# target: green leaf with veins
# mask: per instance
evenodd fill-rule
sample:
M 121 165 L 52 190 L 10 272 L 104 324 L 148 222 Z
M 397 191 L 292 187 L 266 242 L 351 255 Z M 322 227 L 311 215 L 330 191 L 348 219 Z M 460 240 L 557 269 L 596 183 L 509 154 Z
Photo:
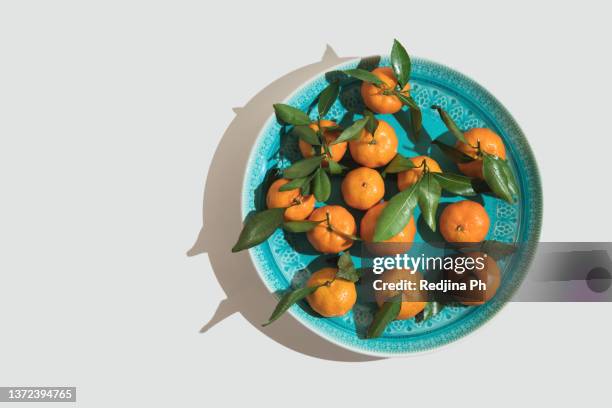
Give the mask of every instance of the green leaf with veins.
M 401 232 L 408 223 L 412 214 L 413 210 L 417 204 L 420 188 L 420 180 L 405 190 L 398 193 L 390 200 L 381 213 L 376 224 L 373 242 L 381 242 L 389 239 Z
M 288 168 L 283 171 L 284 178 L 292 179 L 304 177 L 309 175 L 316 169 L 320 166 L 324 156 L 316 156 L 300 160 L 293 164 Z
M 301 125 L 293 127 L 292 133 L 301 140 L 313 146 L 317 146 L 321 144 L 320 140 L 316 133 L 313 129 L 306 125 Z
M 270 324 L 279 318 L 283 314 L 293 305 L 316 291 L 317 289 L 326 284 L 321 284 L 321 285 L 309 287 L 305 287 L 293 290 L 288 292 L 281 298 L 272 314 L 269 319 L 267 323 L 263 324 L 264 327 Z
M 402 302 L 402 295 L 400 294 L 388 300 L 380 307 L 375 316 L 372 323 L 367 331 L 366 338 L 370 339 L 379 337 L 384 331 L 391 321 L 395 320 L 399 314 Z
M 238 252 L 255 246 L 265 241 L 283 223 L 285 208 L 272 208 L 257 213 L 247 218 L 246 222 L 240 234 L 238 241 L 232 249 L 232 252 Z
M 331 83 L 320 93 L 318 101 L 318 109 L 319 117 L 323 117 L 327 114 L 339 95 L 339 82 L 336 80 Z
M 436 214 L 441 194 L 441 189 L 440 185 L 432 173 L 428 173 L 424 174 L 420 182 L 420 189 L 418 201 L 420 207 L 425 221 L 432 231 L 436 231 Z
M 458 175 L 453 173 L 432 173 L 443 189 L 448 191 L 454 194 L 465 196 L 473 196 L 477 194 L 473 187 L 472 183 L 473 179 L 462 175 Z
M 383 81 L 379 79 L 376 75 L 369 71 L 362 69 L 357 68 L 353 69 L 344 70 L 343 72 L 347 75 L 365 82 L 371 83 L 377 86 L 383 86 Z
M 392 67 L 401 88 L 405 86 L 409 79 L 411 71 L 411 62 L 408 53 L 400 42 L 394 39 L 390 57 Z
M 311 123 L 311 121 L 308 115 L 300 110 L 289 105 L 278 103 L 273 105 L 277 119 L 282 125 L 288 124 L 296 126 L 303 125 L 307 125 Z
M 367 123 L 368 119 L 366 118 L 362 118 L 353 123 L 350 127 L 346 128 L 339 136 L 339 137 L 330 144 L 333 145 L 343 142 L 359 139 L 363 130 Z

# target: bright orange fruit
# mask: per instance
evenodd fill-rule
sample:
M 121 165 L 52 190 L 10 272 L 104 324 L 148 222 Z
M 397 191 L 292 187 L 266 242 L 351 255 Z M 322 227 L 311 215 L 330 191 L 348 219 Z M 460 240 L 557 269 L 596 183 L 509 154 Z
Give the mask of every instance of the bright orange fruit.
M 357 296 L 356 286 L 353 282 L 339 278 L 334 280 L 339 269 L 328 267 L 313 273 L 307 282 L 308 287 L 323 285 L 314 291 L 311 295 L 307 296 L 307 301 L 314 311 L 325 317 L 335 317 L 344 315 L 350 311 L 356 302 Z
M 382 200 L 385 191 L 384 182 L 379 172 L 373 169 L 366 167 L 360 167 L 347 173 L 342 182 L 341 189 L 343 198 L 347 205 L 353 208 L 361 210 L 367 210 Z
M 307 232 L 307 238 L 313 247 L 318 251 L 324 253 L 337 253 L 344 251 L 352 246 L 354 240 L 349 237 L 356 235 L 356 224 L 353 216 L 343 207 L 336 205 L 328 205 L 315 209 L 309 217 L 309 221 L 323 221 L 313 229 Z

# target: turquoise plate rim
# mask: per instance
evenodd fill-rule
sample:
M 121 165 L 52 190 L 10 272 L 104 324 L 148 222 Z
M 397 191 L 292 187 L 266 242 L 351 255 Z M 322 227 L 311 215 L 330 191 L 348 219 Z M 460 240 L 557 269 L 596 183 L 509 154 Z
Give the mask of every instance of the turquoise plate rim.
M 475 309 L 478 313 L 470 313 L 471 318 L 466 321 L 462 320 L 441 331 L 412 336 L 408 342 L 390 341 L 383 338 L 366 340 L 350 335 L 332 324 L 326 323 L 324 319 L 315 318 L 298 306 L 291 307 L 288 312 L 309 330 L 336 345 L 358 353 L 379 357 L 393 357 L 423 352 L 444 346 L 456 341 L 477 330 L 499 312 L 507 303 L 523 281 L 534 255 L 541 230 L 543 211 L 543 200 L 541 180 L 535 158 L 526 138 L 513 116 L 491 93 L 471 78 L 447 66 L 422 58 L 412 57 L 413 67 L 418 67 L 424 71 L 443 73 L 453 85 L 453 91 L 460 93 L 472 102 L 476 100 L 482 111 L 494 122 L 500 124 L 507 134 L 514 135 L 513 145 L 519 145 L 523 159 L 528 165 L 529 171 L 525 173 L 529 179 L 526 183 L 529 190 L 528 199 L 524 204 L 528 211 L 530 224 L 525 241 L 528 245 L 522 245 L 519 269 L 516 273 L 516 279 L 511 281 L 502 296 L 496 296 L 493 301 Z M 250 173 L 255 169 L 256 152 L 260 149 L 264 135 L 275 119 L 272 113 L 258 134 L 250 151 L 244 175 L 241 204 L 241 215 L 243 219 L 254 209 L 249 183 L 252 178 Z M 268 249 L 264 243 L 248 250 L 253 264 L 265 286 L 273 293 L 281 288 L 275 280 L 265 273 L 272 267 L 267 256 Z M 313 76 L 296 88 L 283 102 L 289 103 L 322 75 L 326 72 L 354 67 L 363 58 L 357 58 L 339 64 Z M 382 57 L 383 61 L 389 57 Z

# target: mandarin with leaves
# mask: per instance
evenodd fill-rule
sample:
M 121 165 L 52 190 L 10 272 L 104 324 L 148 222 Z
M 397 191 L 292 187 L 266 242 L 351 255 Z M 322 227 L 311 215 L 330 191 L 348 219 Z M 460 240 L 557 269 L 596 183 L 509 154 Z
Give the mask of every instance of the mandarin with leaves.
M 266 197 L 266 203 L 268 208 L 286 208 L 284 215 L 284 219 L 287 221 L 294 221 L 305 220 L 313 212 L 315 205 L 315 199 L 313 195 L 302 196 L 300 188 L 298 188 L 286 191 L 280 191 L 281 187 L 289 182 L 290 180 L 282 178 L 275 181 L 269 187 Z
M 403 105 L 400 99 L 391 92 L 396 89 L 398 81 L 391 67 L 378 67 L 371 71 L 382 83 L 379 87 L 369 82 L 364 81 L 361 87 L 361 96 L 366 106 L 375 113 L 384 114 L 392 114 L 400 111 Z M 401 91 L 402 95 L 409 96 L 410 85 L 407 82 Z
M 346 250 L 352 246 L 356 232 L 356 225 L 355 220 L 351 213 L 343 207 L 338 205 L 327 205 L 314 210 L 308 219 L 310 221 L 321 221 L 318 225 L 307 233 L 307 239 L 316 250 L 322 253 L 338 253 Z
M 319 123 L 312 123 L 308 126 L 314 131 L 319 132 L 319 124 L 323 128 L 322 133 L 323 138 L 329 150 L 330 155 L 324 151 L 322 146 L 313 146 L 300 138 L 298 143 L 301 154 L 304 158 L 308 158 L 320 153 L 325 155 L 323 163 L 327 165 L 327 160 L 330 159 L 335 162 L 339 162 L 345 154 L 347 149 L 347 143 L 343 142 L 332 144 L 338 137 L 342 131 L 338 129 L 334 129 L 338 126 L 335 122 L 328 120 L 320 120 Z
M 386 165 L 395 157 L 398 147 L 398 140 L 395 131 L 392 126 L 382 120 L 378 120 L 378 125 L 375 131 L 371 133 L 366 129 L 362 130 L 357 140 L 351 140 L 349 143 L 349 150 L 354 161 L 366 167 L 373 168 L 377 168 Z
M 398 173 L 397 180 L 399 190 L 402 191 L 413 185 L 420 180 L 426 168 L 430 173 L 441 173 L 442 170 L 438 163 L 433 159 L 427 156 L 417 156 L 408 159 L 414 164 L 414 168 Z
M 384 256 L 388 256 L 407 252 L 412 246 L 416 232 L 415 217 L 411 216 L 406 226 L 396 235 L 382 242 L 373 242 L 377 221 L 388 202 L 381 202 L 367 211 L 361 221 L 360 228 L 361 237 L 364 241 L 368 251 L 375 255 Z
M 500 136 L 493 131 L 487 128 L 474 128 L 464 132 L 464 137 L 467 143 L 461 141 L 457 141 L 456 148 L 465 154 L 475 159 L 474 161 L 457 164 L 460 171 L 467 176 L 483 179 L 483 166 L 482 157 L 479 156 L 479 150 L 483 152 L 500 158 L 506 160 L 506 151 L 505 146 Z
M 314 272 L 305 284 L 309 287 L 314 287 L 319 286 L 313 293 L 307 296 L 306 300 L 313 310 L 322 316 L 327 317 L 336 317 L 344 315 L 352 309 L 357 299 L 357 293 L 355 283 L 341 278 L 337 278 L 338 268 L 328 267 Z

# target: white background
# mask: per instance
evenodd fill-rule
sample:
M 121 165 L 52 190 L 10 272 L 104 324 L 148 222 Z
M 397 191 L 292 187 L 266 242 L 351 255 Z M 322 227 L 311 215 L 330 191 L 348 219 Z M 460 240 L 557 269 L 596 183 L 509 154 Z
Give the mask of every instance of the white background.
M 571 406 L 586 401 L 608 406 L 610 351 L 610 304 L 511 304 L 482 329 L 452 346 L 422 356 L 365 362 L 340 362 L 296 352 L 274 340 L 237 313 L 199 334 L 226 294 L 212 270 L 209 255 L 186 256 L 201 231 L 204 186 L 215 149 L 235 115 L 231 108 L 245 106 L 261 89 L 287 73 L 319 61 L 328 43 L 342 58 L 388 52 L 394 36 L 403 41 L 409 52 L 456 68 L 484 85 L 511 111 L 528 137 L 540 165 L 545 197 L 542 241 L 610 240 L 609 193 L 605 181 L 610 161 L 611 27 L 606 2 L 418 2 L 259 2 L 109 1 L 2 1 L 0 12 L 0 385 L 76 385 L 80 406 L 235 406 L 239 404 L 311 406 L 394 404 L 409 406 L 536 404 Z M 254 275 L 253 269 L 236 267 L 235 274 Z M 219 213 L 219 219 L 234 219 L 239 215 Z M 237 266 L 246 264 L 243 254 L 235 256 Z M 240 189 L 240 185 L 225 185 L 224 190 Z

